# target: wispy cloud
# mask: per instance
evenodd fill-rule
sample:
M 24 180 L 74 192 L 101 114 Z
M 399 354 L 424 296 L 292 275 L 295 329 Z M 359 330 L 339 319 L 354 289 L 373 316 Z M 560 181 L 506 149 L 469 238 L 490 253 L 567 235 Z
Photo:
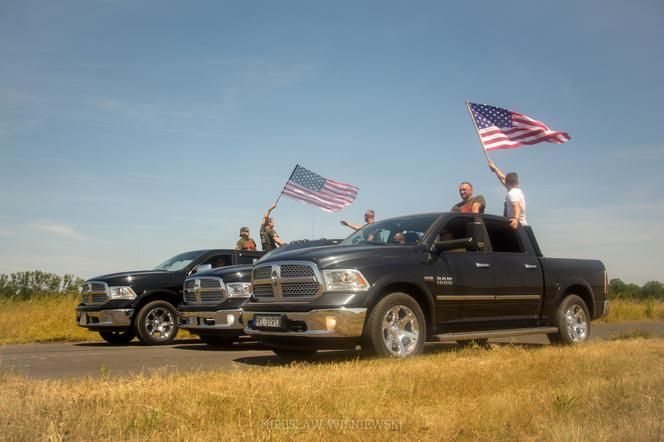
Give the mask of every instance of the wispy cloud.
M 247 58 L 243 59 L 203 60 L 202 64 L 230 69 L 237 80 L 274 87 L 282 87 L 291 86 L 299 83 L 317 74 L 316 64 L 307 61 L 289 62 L 277 60 L 258 58 Z
M 42 231 L 48 233 L 52 235 L 60 236 L 72 239 L 83 240 L 89 239 L 89 237 L 77 231 L 72 227 L 68 225 L 63 224 L 47 223 L 34 223 L 29 226 L 36 230 Z
M 100 109 L 114 113 L 120 114 L 130 118 L 151 119 L 166 117 L 174 117 L 178 118 L 191 116 L 189 112 L 171 111 L 165 111 L 160 107 L 147 104 L 134 102 L 110 97 L 94 97 L 89 99 L 81 100 L 82 103 L 88 104 Z

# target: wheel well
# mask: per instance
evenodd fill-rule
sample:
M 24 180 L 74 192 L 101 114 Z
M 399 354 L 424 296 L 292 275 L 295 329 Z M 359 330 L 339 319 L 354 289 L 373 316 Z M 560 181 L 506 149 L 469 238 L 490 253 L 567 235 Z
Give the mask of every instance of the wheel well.
M 582 298 L 586 304 L 592 319 L 594 316 L 594 311 L 595 307 L 593 302 L 593 298 L 587 288 L 581 285 L 572 285 L 565 290 L 562 300 L 566 295 L 574 294 Z
M 408 294 L 416 300 L 423 312 L 427 328 L 427 334 L 430 335 L 432 330 L 432 313 L 425 294 L 421 289 L 414 285 L 405 283 L 394 283 L 396 284 L 391 284 L 383 288 L 378 296 L 376 296 L 371 306 L 371 310 L 386 294 L 397 292 L 402 292 Z
M 171 304 L 176 308 L 179 303 L 181 298 L 176 294 L 165 292 L 155 292 L 157 293 L 152 293 L 142 298 L 135 308 L 136 313 L 145 305 L 150 302 L 157 300 L 162 300 L 167 302 Z M 132 325 L 137 315 L 135 313 L 132 318 Z

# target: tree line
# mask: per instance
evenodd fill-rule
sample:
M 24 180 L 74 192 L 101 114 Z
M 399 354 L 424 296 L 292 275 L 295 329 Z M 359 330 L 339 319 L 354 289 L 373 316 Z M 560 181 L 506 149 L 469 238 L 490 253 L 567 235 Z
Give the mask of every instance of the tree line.
M 642 286 L 632 283 L 626 283 L 617 278 L 615 278 L 610 280 L 608 290 L 609 288 L 609 298 L 616 299 L 623 299 L 644 300 L 649 299 L 664 300 L 664 284 L 659 281 L 648 281 Z
M 83 279 L 77 276 L 69 274 L 61 276 L 51 273 L 36 270 L 32 271 L 19 272 L 8 274 L 0 274 L 0 299 L 27 299 L 33 297 L 48 295 L 67 295 L 80 293 L 80 288 L 84 281 Z

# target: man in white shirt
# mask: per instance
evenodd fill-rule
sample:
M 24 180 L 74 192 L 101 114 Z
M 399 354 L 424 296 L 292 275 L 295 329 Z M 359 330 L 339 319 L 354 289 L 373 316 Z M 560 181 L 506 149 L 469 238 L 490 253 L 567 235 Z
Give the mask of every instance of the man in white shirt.
M 515 230 L 520 222 L 521 225 L 527 225 L 526 216 L 526 207 L 525 194 L 519 187 L 519 179 L 517 174 L 513 172 L 505 174 L 497 167 L 493 161 L 489 160 L 488 166 L 496 175 L 508 191 L 505 199 L 504 216 L 510 219 L 510 225 Z

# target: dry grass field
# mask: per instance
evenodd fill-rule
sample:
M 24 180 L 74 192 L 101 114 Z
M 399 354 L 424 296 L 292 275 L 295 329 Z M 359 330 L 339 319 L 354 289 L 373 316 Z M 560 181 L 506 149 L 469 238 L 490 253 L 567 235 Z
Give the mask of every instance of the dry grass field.
M 80 299 L 76 296 L 46 296 L 44 297 L 18 301 L 0 300 L 0 344 L 15 344 L 35 342 L 64 341 L 78 341 L 101 340 L 97 333 L 90 332 L 76 325 L 74 319 L 74 309 Z M 646 320 L 664 320 L 664 302 L 637 302 L 613 300 L 610 313 L 607 318 L 602 319 L 603 322 L 612 322 Z M 180 331 L 178 337 L 183 338 L 191 337 L 186 331 Z
M 591 440 L 661 440 L 664 436 L 664 339 L 628 339 L 596 342 L 573 347 L 544 346 L 540 347 L 495 346 L 491 349 L 474 348 L 437 353 L 407 360 L 375 359 L 261 368 L 238 371 L 108 378 L 61 381 L 32 381 L 3 371 L 0 376 L 0 440 L 304 440 L 478 440 Z
M 20 301 L 6 300 L 0 300 L 0 344 L 16 344 L 36 342 L 63 341 L 88 341 L 101 340 L 98 333 L 88 331 L 75 323 L 75 306 L 80 303 L 80 296 L 43 296 Z M 178 337 L 189 337 L 188 332 L 180 331 Z

